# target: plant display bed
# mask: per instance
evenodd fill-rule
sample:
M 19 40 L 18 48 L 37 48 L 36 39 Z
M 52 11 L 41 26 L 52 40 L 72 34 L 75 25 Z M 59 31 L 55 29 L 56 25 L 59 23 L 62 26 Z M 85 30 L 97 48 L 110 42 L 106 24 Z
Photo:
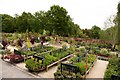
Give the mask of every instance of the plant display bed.
M 38 55 L 38 56 L 42 54 L 51 52 L 55 50 L 56 50 L 56 48 L 49 46 L 34 46 L 36 47 L 31 47 L 30 50 L 25 49 L 19 50 L 20 53 L 25 56 L 25 60 L 27 60 L 27 58 L 30 58 L 34 55 Z M 27 56 L 26 57 L 26 55 L 27 55 Z
M 102 55 L 103 54 L 98 54 L 96 55 L 104 58 L 112 58 L 112 56 Z
M 49 46 L 37 46 L 30 48 L 30 50 L 35 52 L 38 53 L 46 52 L 52 50 L 57 49 L 55 47 Z
M 93 47 L 93 45 L 90 49 L 90 51 L 93 51 L 91 52 L 98 56 L 105 58 L 109 58 L 108 59 L 112 57 L 114 55 L 110 54 L 110 52 L 107 48 L 103 48 Z
M 75 56 L 75 57 L 70 59 L 68 62 L 69 63 L 61 63 L 61 64 L 58 68 L 57 72 L 55 73 L 54 74 L 56 80 L 59 79 L 76 78 L 81 79 L 85 78 L 87 73 L 89 73 L 89 72 L 95 63 L 97 58 L 96 59 L 96 55 L 92 54 L 82 54 L 84 55 L 77 57 L 79 56 Z
M 109 63 L 106 71 L 104 76 L 104 80 L 116 80 L 120 80 L 120 58 L 119 58 L 115 56 L 113 57 L 110 59 L 109 58 Z M 111 78 L 112 79 L 110 79 L 110 78 Z
M 73 52 L 71 49 L 59 49 L 57 50 L 43 54 L 42 54 L 38 56 L 37 55 L 33 56 L 33 58 L 32 59 L 28 59 L 26 62 L 26 67 L 29 69 L 27 70 L 34 71 L 42 71 L 46 69 L 46 70 L 50 67 L 68 58 L 72 56 Z
M 22 55 L 20 54 L 22 53 L 16 50 L 13 51 L 15 52 L 11 52 L 7 50 L 5 50 L 2 55 L 2 59 L 9 59 L 11 63 L 16 63 L 24 61 L 24 56 Z
M 98 56 L 96 57 L 100 60 L 103 60 L 108 61 L 110 59 L 108 57 Z
M 20 53 L 21 51 L 22 55 L 26 55 L 31 56 L 38 54 L 38 55 L 44 53 L 46 53 L 57 49 L 55 47 L 47 46 L 34 46 L 36 47 L 31 47 L 29 51 L 27 51 L 29 50 L 24 48 L 19 51 Z

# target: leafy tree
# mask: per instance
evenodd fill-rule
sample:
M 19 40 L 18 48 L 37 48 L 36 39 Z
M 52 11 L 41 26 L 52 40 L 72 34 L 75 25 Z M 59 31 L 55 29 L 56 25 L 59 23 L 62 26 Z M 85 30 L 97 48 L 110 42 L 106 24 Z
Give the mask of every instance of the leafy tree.
M 33 28 L 34 30 L 33 26 L 34 28 L 34 23 L 35 21 L 34 16 L 30 13 L 23 12 L 21 16 L 17 17 L 16 20 L 17 31 L 20 32 L 26 32 L 27 28 L 29 30 L 27 31 L 32 31 Z
M 77 26 L 73 23 L 75 22 L 72 22 L 72 20 L 69 15 L 66 14 L 68 13 L 67 10 L 62 7 L 61 7 L 57 5 L 53 5 L 50 9 L 50 10 L 47 11 L 47 15 L 46 15 L 48 18 L 48 23 L 47 21 L 48 25 L 48 28 L 46 28 L 50 30 L 50 32 L 53 32 L 58 35 L 65 36 L 74 35 L 77 29 L 81 30 L 79 29 L 81 28 L 75 27 Z
M 52 26 L 51 29 L 55 31 L 56 34 L 60 35 L 64 35 L 66 33 L 67 27 L 67 12 L 64 8 L 57 5 L 53 5 L 48 12 L 49 18 L 49 22 Z
M 14 18 L 12 16 L 5 14 L 1 14 L 2 18 L 2 31 L 5 32 L 14 32 L 14 26 L 15 28 L 14 22 Z
M 97 26 L 95 25 L 94 25 L 91 30 L 92 32 L 92 38 L 97 39 L 99 39 L 100 35 L 99 33 L 101 29 Z
M 35 32 L 43 33 L 44 29 L 46 29 L 48 28 L 46 27 L 50 25 L 47 25 L 47 24 L 48 20 L 48 16 L 47 18 L 46 13 L 45 11 L 38 11 L 40 12 L 35 12 L 34 17 L 35 15 L 35 21 L 34 28 Z
M 91 29 L 83 29 L 83 33 L 84 33 L 86 38 L 92 38 L 92 33 Z
M 75 24 L 74 27 L 74 36 L 77 37 L 83 37 L 83 31 L 81 30 L 79 25 L 77 24 Z
M 81 30 L 79 25 L 73 23 L 72 18 L 66 13 L 68 13 L 66 9 L 57 5 L 54 5 L 49 8 L 51 9 L 46 12 L 44 11 L 35 12 L 35 14 L 31 14 L 30 12 L 23 12 L 22 15 L 19 15 L 15 14 L 15 17 L 9 16 L 11 15 L 1 14 L 3 19 L 2 22 L 3 32 L 21 32 L 25 33 L 26 31 L 27 30 L 33 32 L 37 32 L 43 34 L 45 30 L 46 31 L 48 32 L 45 34 L 49 35 L 53 34 L 54 35 L 66 36 L 81 37 L 83 36 L 83 31 Z

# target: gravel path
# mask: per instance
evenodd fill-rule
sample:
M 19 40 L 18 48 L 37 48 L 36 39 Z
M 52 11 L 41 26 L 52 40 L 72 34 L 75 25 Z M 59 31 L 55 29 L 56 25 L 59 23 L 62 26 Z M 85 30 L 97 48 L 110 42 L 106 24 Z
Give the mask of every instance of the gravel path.
M 103 80 L 101 79 L 104 78 L 104 74 L 108 64 L 108 61 L 98 60 L 97 61 L 87 76 L 87 78 L 102 78 L 99 80 Z

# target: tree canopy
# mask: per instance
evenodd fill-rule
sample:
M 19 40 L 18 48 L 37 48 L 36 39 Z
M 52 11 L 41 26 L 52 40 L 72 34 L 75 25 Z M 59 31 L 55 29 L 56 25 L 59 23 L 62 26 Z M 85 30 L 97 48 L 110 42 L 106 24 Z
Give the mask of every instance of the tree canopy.
M 72 19 L 65 8 L 61 7 L 57 5 L 52 5 L 48 11 L 40 11 L 36 12 L 33 14 L 29 12 L 24 12 L 20 15 L 17 15 L 17 14 L 13 17 L 7 14 L 0 14 L 1 17 L 2 15 L 2 32 L 11 33 L 15 32 L 24 33 L 25 33 L 27 29 L 30 32 L 34 32 L 39 33 L 45 35 L 52 35 L 67 36 L 74 37 L 91 38 L 98 39 L 109 40 L 118 41 L 116 42 L 120 44 L 120 36 L 119 38 L 120 30 L 120 4 L 119 2 L 117 10 L 118 9 L 117 15 L 116 15 L 114 20 L 112 22 L 111 20 L 106 22 L 106 25 L 107 23 L 109 27 L 110 25 L 108 24 L 113 24 L 114 21 L 115 25 L 111 25 L 113 26 L 107 28 L 106 30 L 102 30 L 101 28 L 96 25 L 92 26 L 92 28 L 90 29 L 81 29 L 79 25 L 74 23 Z M 113 16 L 112 18 L 114 18 Z
M 46 11 L 42 11 L 36 12 L 33 14 L 32 14 L 29 12 L 23 12 L 22 15 L 17 15 L 14 17 L 11 16 L 6 14 L 1 14 L 2 18 L 2 31 L 5 32 L 9 32 L 7 33 L 13 32 L 11 33 L 16 32 L 26 32 L 26 30 L 33 32 L 37 32 L 43 34 L 44 30 L 47 31 L 48 34 L 51 35 L 69 36 L 78 36 L 78 37 L 82 36 L 82 32 L 83 33 L 78 24 L 74 24 L 74 21 L 73 23 L 72 19 L 65 8 L 61 7 L 57 5 L 52 5 L 54 6 L 51 6 L 49 10 L 45 12 Z
M 118 10 L 117 14 L 117 18 L 116 16 L 117 20 L 116 22 L 117 30 L 117 37 L 116 35 L 117 40 L 117 44 L 119 44 L 120 46 L 120 1 L 118 4 L 117 10 Z

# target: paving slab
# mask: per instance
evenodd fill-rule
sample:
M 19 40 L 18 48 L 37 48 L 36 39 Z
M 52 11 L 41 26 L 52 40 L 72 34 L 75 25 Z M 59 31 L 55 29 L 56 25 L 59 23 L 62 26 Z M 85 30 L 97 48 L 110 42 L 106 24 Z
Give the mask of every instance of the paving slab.
M 1 65 L 0 68 L 2 67 L 2 74 L 2 78 L 35 78 L 35 77 L 29 74 L 24 71 L 23 71 L 15 66 L 11 64 L 1 60 L 0 61 L 2 64 L 2 66 Z M 0 70 L 0 72 L 1 72 L 1 71 Z
M 23 62 L 21 63 L 15 64 L 16 66 L 24 70 L 27 70 L 26 66 L 25 68 L 25 63 Z
M 54 74 L 57 70 L 57 65 L 54 66 L 48 69 L 48 71 L 39 72 L 37 75 L 43 78 L 54 78 Z M 28 72 L 29 73 L 30 73 L 26 67 L 25 68 L 25 63 L 23 62 L 21 63 L 16 64 L 16 66 Z
M 57 66 L 54 66 L 50 68 L 49 67 L 48 71 L 44 71 L 39 73 L 38 75 L 43 77 L 44 78 L 54 78 L 54 74 L 57 70 Z
M 90 71 L 86 78 L 102 78 L 100 80 L 103 78 L 104 78 L 104 74 L 108 65 L 109 62 L 107 61 L 101 60 L 97 60 L 97 61 L 93 67 Z

